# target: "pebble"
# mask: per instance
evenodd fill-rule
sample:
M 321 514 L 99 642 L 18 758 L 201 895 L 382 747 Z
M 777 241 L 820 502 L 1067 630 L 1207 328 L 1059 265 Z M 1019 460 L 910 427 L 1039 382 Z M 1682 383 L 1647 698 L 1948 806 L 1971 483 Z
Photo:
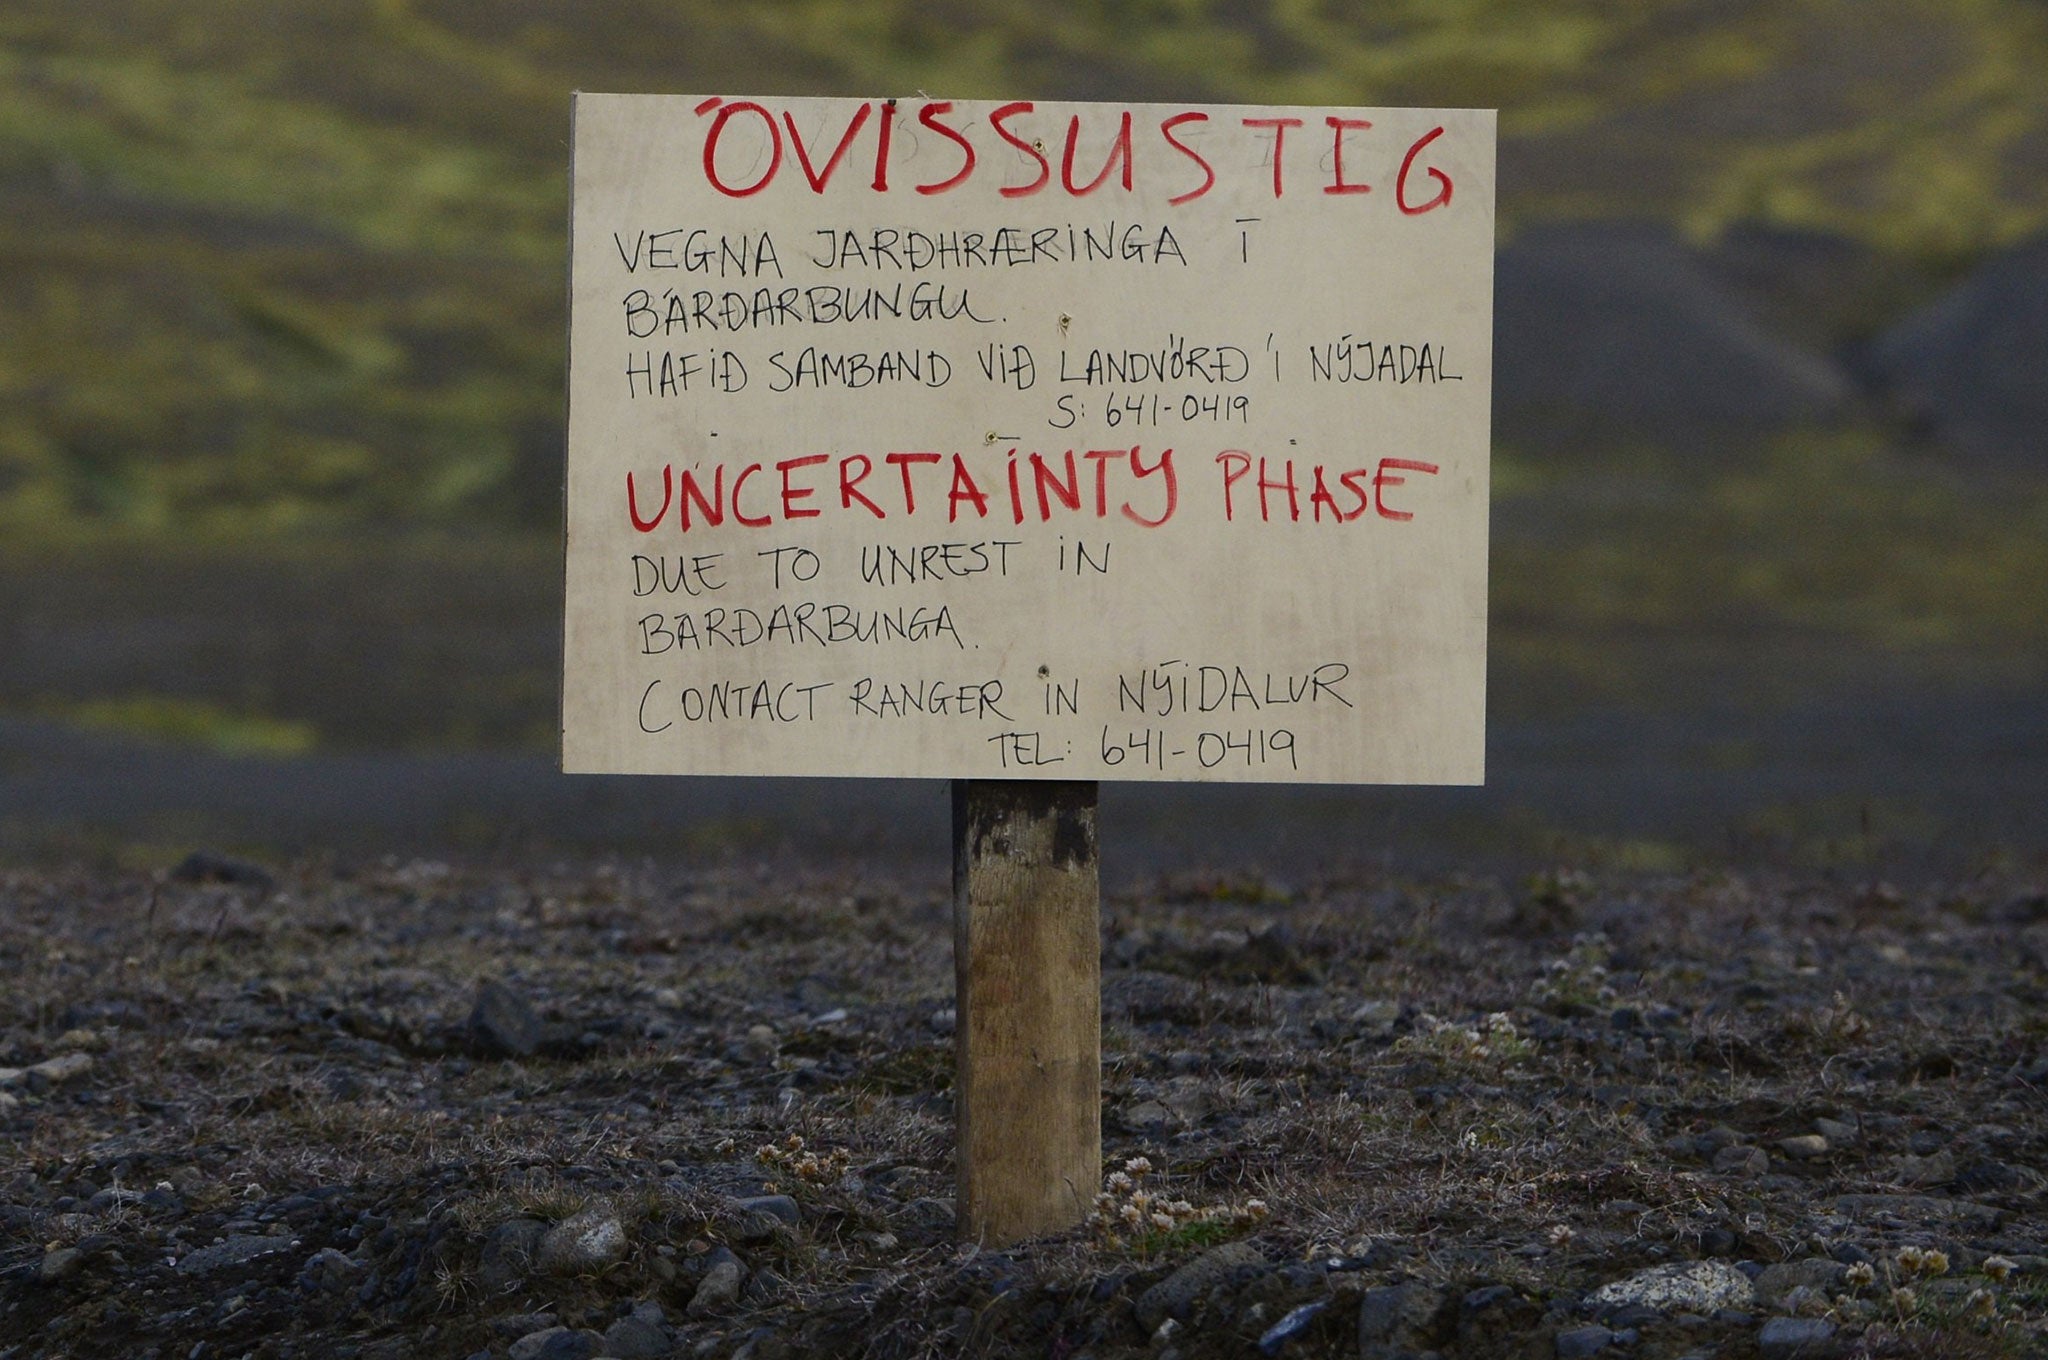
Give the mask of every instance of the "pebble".
M 1590 1325 L 1559 1332 L 1554 1341 L 1556 1355 L 1562 1360 L 1572 1360 L 1591 1355 L 1603 1349 L 1615 1340 L 1616 1335 L 1604 1326 Z
M 600 1353 L 604 1338 L 592 1331 L 556 1326 L 527 1335 L 514 1342 L 509 1349 L 509 1360 L 591 1360 Z
M 1760 1177 L 1769 1169 L 1769 1156 L 1761 1149 L 1737 1144 L 1723 1147 L 1714 1155 L 1712 1163 L 1713 1170 L 1719 1173 L 1747 1177 Z
M 749 1245 L 763 1243 L 779 1237 L 790 1236 L 792 1221 L 779 1212 L 742 1201 L 738 1222 L 731 1231 L 731 1239 L 738 1244 Z M 783 1198 L 779 1197 L 757 1197 L 762 1198 Z
M 1822 1117 L 1816 1119 L 1814 1125 L 1816 1133 L 1828 1140 L 1831 1145 L 1837 1147 L 1846 1147 L 1854 1144 L 1860 1140 L 1860 1129 L 1854 1123 Z
M 205 850 L 194 850 L 168 872 L 172 881 L 191 884 L 225 884 L 249 887 L 267 891 L 275 886 L 275 876 L 261 865 Z
M 1587 1298 L 1594 1307 L 1618 1307 L 1637 1304 L 1665 1313 L 1684 1311 L 1708 1314 L 1721 1310 L 1749 1307 L 1755 1290 L 1748 1276 L 1734 1266 L 1722 1261 L 1701 1261 L 1654 1267 L 1597 1288 Z
M 1790 1294 L 1801 1288 L 1828 1288 L 1837 1283 L 1843 1275 L 1845 1266 L 1831 1259 L 1815 1257 L 1801 1260 L 1777 1263 L 1765 1268 L 1753 1283 L 1757 1300 L 1765 1306 L 1774 1308 L 1784 1306 Z
M 96 1030 L 88 1027 L 75 1027 L 66 1030 L 53 1041 L 52 1046 L 60 1052 L 77 1051 L 100 1052 L 109 1047 L 106 1037 Z
M 339 1291 L 355 1283 L 365 1271 L 365 1264 L 332 1247 L 326 1247 L 316 1252 L 302 1267 L 299 1278 L 300 1287 L 310 1292 Z
M 1792 1288 L 1783 1298 L 1779 1306 L 1784 1314 L 1792 1316 L 1821 1316 L 1830 1312 L 1831 1300 L 1828 1291 L 1818 1286 L 1803 1285 Z
M 288 1238 L 238 1235 L 229 1237 L 220 1243 L 192 1251 L 179 1260 L 176 1269 L 184 1275 L 203 1275 L 246 1264 L 262 1257 L 285 1251 L 295 1244 Z
M 1142 1293 L 1136 1301 L 1135 1311 L 1140 1324 L 1149 1332 L 1155 1331 L 1166 1318 L 1184 1315 L 1202 1294 L 1241 1271 L 1248 1272 L 1263 1269 L 1267 1264 L 1264 1254 L 1255 1244 L 1247 1241 L 1235 1241 L 1218 1246 L 1194 1258 Z
M 752 1063 L 763 1064 L 772 1062 L 780 1052 L 779 1040 L 773 1028 L 766 1024 L 755 1024 L 749 1028 L 740 1045 L 740 1051 L 743 1058 Z
M 739 1199 L 736 1206 L 742 1215 L 750 1221 L 764 1217 L 772 1221 L 767 1232 L 760 1232 L 757 1236 L 764 1237 L 772 1233 L 777 1226 L 799 1227 L 802 1220 L 800 1205 L 791 1197 L 783 1194 L 770 1194 Z
M 1329 1300 L 1321 1299 L 1295 1307 L 1260 1335 L 1258 1346 L 1262 1353 L 1268 1356 L 1277 1355 L 1289 1341 L 1307 1329 L 1318 1315 L 1327 1307 Z
M 25 1086 L 33 1090 L 46 1089 L 83 1075 L 93 1069 L 96 1061 L 90 1053 L 75 1051 L 62 1054 L 23 1068 L 0 1068 L 0 1087 Z
M 1831 1204 L 1836 1212 L 1861 1219 L 1890 1215 L 1906 1222 L 1929 1223 L 1956 1221 L 1975 1221 L 1984 1226 L 1994 1225 L 2002 1213 L 1995 1206 L 1980 1204 L 1973 1201 L 1912 1194 L 1849 1194 L 1835 1197 Z
M 693 1318 L 730 1307 L 738 1298 L 745 1268 L 729 1253 L 724 1253 L 723 1258 L 714 1262 L 705 1273 L 685 1310 L 687 1315 Z
M 61 1282 L 75 1275 L 82 1269 L 85 1259 L 84 1253 L 77 1248 L 67 1247 L 49 1251 L 43 1258 L 37 1272 L 38 1282 L 45 1284 L 53 1284 Z
M 494 1295 L 512 1291 L 524 1281 L 533 1267 L 540 1243 L 549 1226 L 540 1220 L 522 1217 L 509 1220 L 494 1226 L 486 1237 L 480 1255 L 478 1280 L 488 1294 Z
M 636 1315 L 621 1319 L 611 1325 L 604 1334 L 603 1355 L 621 1360 L 657 1360 L 672 1353 L 672 1342 L 658 1320 L 652 1320 Z
M 1921 1156 L 1907 1155 L 1900 1158 L 1897 1167 L 1896 1177 L 1900 1184 L 1918 1188 L 1930 1188 L 1948 1185 L 1957 1178 L 1957 1163 L 1953 1153 L 1944 1149 L 1929 1155 Z
M 1823 1318 L 1799 1318 L 1779 1317 L 1766 1322 L 1758 1335 L 1758 1348 L 1763 1360 L 1813 1360 L 1835 1353 L 1835 1324 Z
M 1778 1141 L 1777 1146 L 1786 1156 L 1795 1160 L 1810 1160 L 1824 1156 L 1831 1150 L 1827 1137 L 1817 1134 L 1810 1134 L 1784 1138 Z
M 593 1206 L 555 1224 L 541 1237 L 536 1255 L 538 1263 L 544 1271 L 555 1274 L 570 1274 L 604 1268 L 626 1255 L 628 1243 L 626 1232 L 618 1218 L 601 1206 Z
M 1422 1349 L 1427 1343 L 1427 1335 L 1443 1305 L 1443 1295 L 1427 1286 L 1411 1281 L 1407 1283 L 1370 1288 L 1362 1293 L 1359 1314 L 1359 1338 L 1361 1354 L 1370 1358 L 1392 1350 Z
M 472 1044 L 486 1056 L 520 1058 L 531 1057 L 539 1050 L 546 1033 L 545 1025 L 527 1001 L 503 982 L 492 981 L 482 984 L 468 1019 L 468 1031 Z

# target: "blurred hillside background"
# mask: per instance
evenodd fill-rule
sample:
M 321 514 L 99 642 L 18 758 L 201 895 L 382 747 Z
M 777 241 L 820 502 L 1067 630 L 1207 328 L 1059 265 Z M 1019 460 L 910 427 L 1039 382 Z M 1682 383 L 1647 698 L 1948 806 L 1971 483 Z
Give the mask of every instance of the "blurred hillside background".
M 571 89 L 1498 106 L 1501 118 L 1490 788 L 1476 792 L 1108 789 L 1112 865 L 1203 855 L 1284 864 L 1411 855 L 1589 856 L 1656 866 L 1758 852 L 1834 862 L 2040 853 L 2048 838 L 2048 6 L 2039 0 L 1149 0 L 1015 5 L 988 0 L 496 0 L 11 0 L 0 12 L 0 851 L 146 856 L 195 842 L 253 847 L 775 846 L 808 826 L 812 843 L 942 852 L 941 789 L 565 779 L 552 773 L 558 626 L 568 97 Z

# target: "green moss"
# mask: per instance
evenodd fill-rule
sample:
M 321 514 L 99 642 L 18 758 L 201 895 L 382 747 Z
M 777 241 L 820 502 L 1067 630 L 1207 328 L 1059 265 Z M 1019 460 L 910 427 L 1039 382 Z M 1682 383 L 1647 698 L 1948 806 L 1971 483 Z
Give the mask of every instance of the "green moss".
M 121 733 L 235 754 L 292 755 L 308 752 L 317 746 L 317 733 L 311 724 L 231 711 L 202 701 L 157 695 L 136 695 L 123 698 L 63 702 L 48 701 L 38 706 L 43 713 L 83 728 Z

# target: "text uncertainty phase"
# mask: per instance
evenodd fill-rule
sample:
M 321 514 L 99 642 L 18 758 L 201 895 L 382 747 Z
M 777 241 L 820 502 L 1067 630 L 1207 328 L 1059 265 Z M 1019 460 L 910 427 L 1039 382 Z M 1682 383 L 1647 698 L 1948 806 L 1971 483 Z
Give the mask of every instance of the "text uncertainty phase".
M 563 764 L 571 772 L 1470 784 L 1483 778 L 1495 118 L 1491 111 L 580 94 L 574 108 Z

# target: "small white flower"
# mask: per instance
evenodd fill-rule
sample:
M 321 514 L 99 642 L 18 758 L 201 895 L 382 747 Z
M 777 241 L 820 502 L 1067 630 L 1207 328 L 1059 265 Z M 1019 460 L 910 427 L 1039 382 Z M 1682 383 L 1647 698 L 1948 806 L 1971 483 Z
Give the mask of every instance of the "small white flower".
M 1152 1225 L 1162 1231 L 1171 1231 L 1176 1225 L 1176 1220 L 1171 1214 L 1163 1211 L 1156 1211 L 1149 1217 Z
M 1130 1176 L 1120 1170 L 1111 1174 L 1107 1179 L 1106 1185 L 1110 1191 L 1121 1193 L 1129 1192 L 1134 1186 L 1134 1182 Z
M 1142 1176 L 1153 1170 L 1152 1164 L 1143 1155 L 1126 1160 L 1123 1170 L 1135 1177 Z
M 1875 1281 L 1875 1270 L 1869 1262 L 1859 1262 L 1849 1266 L 1844 1275 L 1845 1282 L 1857 1289 L 1867 1287 Z
M 2016 1269 L 2016 1263 L 2010 1259 L 1999 1255 L 1993 1255 L 1985 1258 L 1981 1265 L 1982 1272 L 1995 1282 L 2005 1282 Z

